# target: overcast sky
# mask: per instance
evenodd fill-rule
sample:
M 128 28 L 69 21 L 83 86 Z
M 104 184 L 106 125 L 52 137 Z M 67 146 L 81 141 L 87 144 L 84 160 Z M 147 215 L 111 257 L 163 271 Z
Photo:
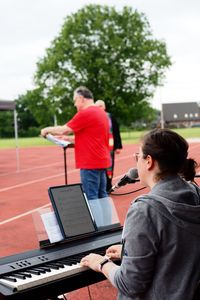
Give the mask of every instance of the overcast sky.
M 85 0 L 0 0 L 0 99 L 7 100 L 13 100 L 20 94 L 25 93 L 27 89 L 33 88 L 33 75 L 36 69 L 36 63 L 45 53 L 45 49 L 50 46 L 50 42 L 57 36 L 60 30 L 66 16 L 76 11 L 81 8 L 86 4 L 95 3 L 114 6 L 119 9 L 125 6 L 131 6 L 141 12 L 145 13 L 152 29 L 154 38 L 160 39 L 166 41 L 168 52 L 172 59 L 173 65 L 166 74 L 163 88 L 158 88 L 152 101 L 152 105 L 157 108 L 161 108 L 161 103 L 195 101 L 200 102 L 199 74 L 200 64 L 200 41 L 199 37 L 200 29 L 200 0 L 194 0 L 191 1 L 185 0 L 106 0 L 87 1 Z

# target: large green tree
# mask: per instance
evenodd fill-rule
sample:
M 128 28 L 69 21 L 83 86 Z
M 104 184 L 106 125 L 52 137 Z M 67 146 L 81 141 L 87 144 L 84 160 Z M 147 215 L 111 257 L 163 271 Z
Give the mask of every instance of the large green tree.
M 13 137 L 14 135 L 14 118 L 13 111 L 0 111 L 0 138 Z
M 129 7 L 124 7 L 122 11 L 118 11 L 113 7 L 94 5 L 88 5 L 71 15 L 67 17 L 58 36 L 53 41 L 50 46 L 46 51 L 46 55 L 38 61 L 35 77 L 35 82 L 40 92 L 39 102 L 36 107 L 44 106 L 50 108 L 51 113 L 57 115 L 59 122 L 64 122 L 73 115 L 74 111 L 72 99 L 73 90 L 80 85 L 85 85 L 93 91 L 96 100 L 101 99 L 105 100 L 107 105 L 107 110 L 112 112 L 120 121 L 127 125 L 136 120 L 148 117 L 153 113 L 149 102 L 155 90 L 155 87 L 161 84 L 166 70 L 171 64 L 169 55 L 167 53 L 165 42 L 153 38 L 149 23 L 145 15 L 136 11 Z
M 40 114 L 44 113 L 40 107 L 40 110 L 36 109 L 35 108 L 36 105 L 39 98 L 39 95 L 36 90 L 31 90 L 33 91 L 27 91 L 26 94 L 22 95 L 19 96 L 16 102 L 17 106 L 16 108 L 17 110 L 18 128 L 18 132 L 20 137 L 33 136 L 38 136 L 40 132 L 40 117 L 39 119 Z M 37 114 L 38 112 L 39 116 Z

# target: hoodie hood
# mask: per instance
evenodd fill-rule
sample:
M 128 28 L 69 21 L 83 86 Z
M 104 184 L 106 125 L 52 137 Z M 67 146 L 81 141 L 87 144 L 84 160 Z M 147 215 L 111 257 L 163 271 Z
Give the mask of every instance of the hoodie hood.
M 147 195 L 142 196 L 136 199 L 142 201 L 144 201 L 153 207 L 161 214 L 167 218 L 177 226 L 181 227 L 193 234 L 200 236 L 200 188 L 194 184 L 186 182 L 186 181 L 178 176 L 170 176 L 164 180 L 160 180 Z

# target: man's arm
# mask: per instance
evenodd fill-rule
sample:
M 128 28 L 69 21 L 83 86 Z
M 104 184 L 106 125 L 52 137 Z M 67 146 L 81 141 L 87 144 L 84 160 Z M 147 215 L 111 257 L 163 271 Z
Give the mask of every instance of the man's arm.
M 47 127 L 46 127 L 41 130 L 41 134 L 44 138 L 47 134 L 58 135 L 66 135 L 74 131 L 70 128 L 70 127 L 65 124 L 66 125 L 61 126 Z

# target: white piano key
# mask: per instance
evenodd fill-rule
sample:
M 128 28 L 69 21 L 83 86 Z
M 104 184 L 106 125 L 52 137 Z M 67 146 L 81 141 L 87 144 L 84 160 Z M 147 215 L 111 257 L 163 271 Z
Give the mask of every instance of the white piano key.
M 22 279 L 16 278 L 18 280 L 15 282 L 11 282 L 5 279 L 0 279 L 0 283 L 10 288 L 14 291 L 20 291 L 46 283 L 75 274 L 81 272 L 88 270 L 88 267 L 83 267 L 78 263 L 70 266 L 65 265 L 64 268 L 61 268 L 57 270 L 53 269 L 49 272 L 38 275 L 32 274 L 31 278 Z M 25 271 L 28 273 L 28 270 Z M 12 276 L 14 277 L 14 273 Z

